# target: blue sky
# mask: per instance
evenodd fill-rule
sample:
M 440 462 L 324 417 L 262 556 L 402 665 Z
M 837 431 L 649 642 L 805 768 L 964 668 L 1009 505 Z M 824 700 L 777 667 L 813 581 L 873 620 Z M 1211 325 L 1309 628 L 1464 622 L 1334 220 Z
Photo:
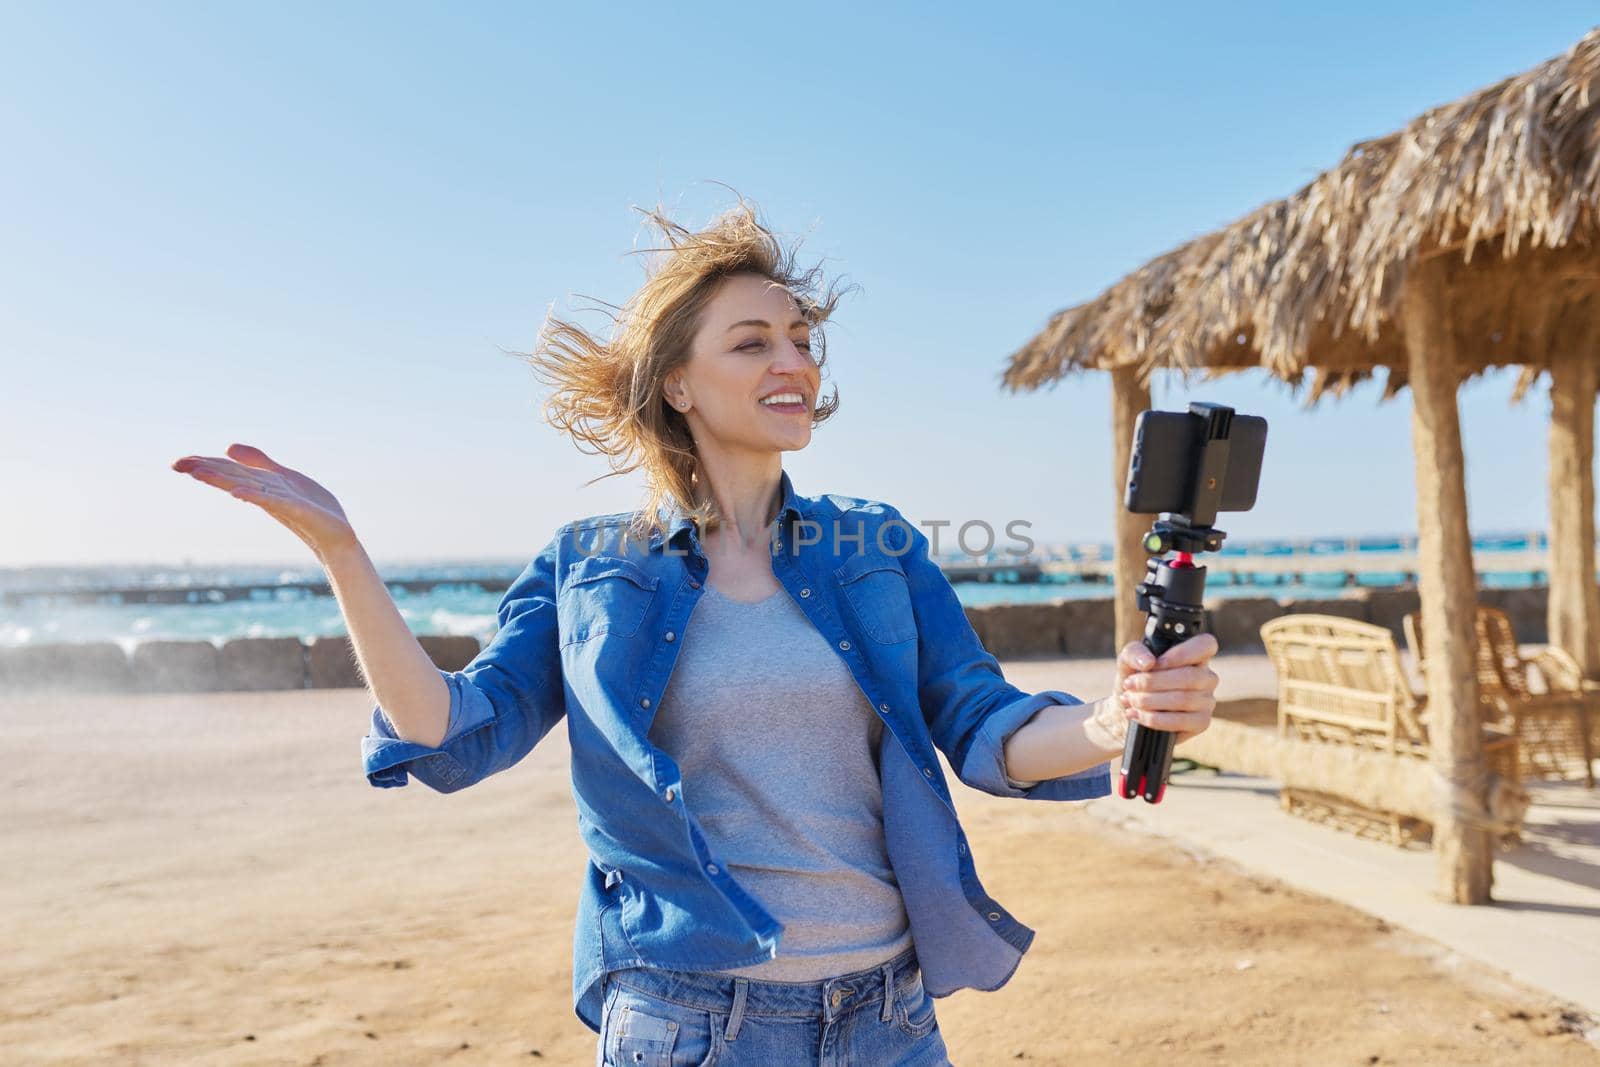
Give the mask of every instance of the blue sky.
M 1090 297 L 1150 257 L 1299 187 L 1361 139 L 1564 50 L 1590 27 L 1592 5 L 1238 5 L 1221 14 L 1179 4 L 1074 11 L 1061 5 L 355 5 L 31 5 L 0 7 L 0 345 L 7 416 L 0 423 L 0 483 L 8 502 L 0 563 L 309 561 L 308 550 L 258 509 L 169 470 L 171 459 L 248 441 L 329 485 L 377 560 L 530 556 L 564 520 L 634 505 L 638 474 L 582 485 L 607 469 L 540 421 L 541 386 L 521 360 L 548 310 L 599 326 L 588 297 L 621 304 L 643 278 L 641 207 L 661 202 L 684 225 L 701 226 L 743 192 L 810 263 L 862 288 L 845 299 L 829 332 L 829 374 L 843 405 L 805 451 L 784 458 L 798 489 L 883 498 L 918 519 L 1030 521 L 1035 539 L 1106 540 L 1112 513 L 1107 379 L 1095 375 L 1022 397 L 998 390 L 1002 362 L 1058 309 Z M 1374 385 L 1308 412 L 1282 387 L 1250 373 L 1211 383 L 1157 385 L 1156 407 L 1209 398 L 1267 416 L 1272 426 L 1258 507 L 1223 524 L 1235 538 L 1410 531 L 1415 521 L 1408 401 L 1379 404 Z M 1497 374 L 1462 390 L 1472 522 L 1483 532 L 1544 527 L 1547 389 L 1509 407 L 1510 374 Z

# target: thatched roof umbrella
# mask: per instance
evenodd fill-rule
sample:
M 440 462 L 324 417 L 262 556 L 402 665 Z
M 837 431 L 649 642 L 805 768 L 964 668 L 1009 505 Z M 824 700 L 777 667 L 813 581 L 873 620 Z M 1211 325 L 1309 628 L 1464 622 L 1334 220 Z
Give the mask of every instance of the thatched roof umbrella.
M 1295 193 L 1158 257 L 1085 303 L 1060 312 L 1009 360 L 1001 382 L 1012 391 L 1038 388 L 1076 370 L 1108 370 L 1113 376 L 1118 546 L 1136 544 L 1144 520 L 1121 512 L 1121 492 L 1133 417 L 1149 404 L 1148 378 L 1156 368 L 1192 369 L 1210 375 L 1259 366 L 1300 388 L 1309 382 L 1309 404 L 1385 370 L 1387 399 L 1408 383 L 1413 391 L 1421 592 L 1436 767 L 1451 787 L 1434 830 L 1442 895 L 1463 903 L 1486 902 L 1492 873 L 1489 835 L 1470 813 L 1482 809 L 1483 761 L 1471 647 L 1475 591 L 1456 394 L 1460 382 L 1493 366 L 1521 365 L 1518 396 L 1544 371 L 1552 375 L 1550 637 L 1573 652 L 1591 675 L 1597 670 L 1600 598 L 1594 579 L 1593 415 L 1600 329 L 1600 30 L 1594 30 L 1562 56 L 1418 117 L 1396 133 L 1354 145 L 1339 163 Z M 1142 559 L 1119 552 L 1117 595 L 1119 644 L 1140 632 L 1130 589 L 1143 575 Z

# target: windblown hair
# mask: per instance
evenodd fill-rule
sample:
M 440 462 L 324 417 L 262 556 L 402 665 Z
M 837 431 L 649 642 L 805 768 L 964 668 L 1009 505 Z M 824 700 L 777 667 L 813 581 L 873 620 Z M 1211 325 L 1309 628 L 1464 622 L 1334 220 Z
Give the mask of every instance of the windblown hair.
M 628 529 L 628 537 L 643 540 L 662 525 L 658 514 L 664 504 L 675 501 L 705 534 L 722 521 L 705 480 L 685 415 L 668 404 L 662 391 L 666 377 L 690 359 L 692 341 L 700 327 L 704 309 L 725 278 L 746 273 L 762 276 L 786 288 L 812 329 L 812 354 L 820 369 L 826 360 L 823 327 L 843 294 L 830 289 L 820 298 L 816 291 L 820 268 L 796 269 L 793 250 L 785 249 L 741 196 L 738 207 L 724 213 L 705 229 L 695 233 L 666 218 L 660 210 L 637 209 L 664 234 L 668 246 L 635 250 L 663 253 L 640 289 L 613 316 L 611 337 L 603 341 L 578 325 L 548 315 L 533 352 L 525 355 L 539 378 L 554 389 L 544 406 L 545 421 L 569 434 L 581 452 L 606 456 L 612 469 L 587 483 L 645 468 L 647 492 Z M 817 399 L 811 425 L 818 426 L 838 409 L 837 387 L 827 399 Z

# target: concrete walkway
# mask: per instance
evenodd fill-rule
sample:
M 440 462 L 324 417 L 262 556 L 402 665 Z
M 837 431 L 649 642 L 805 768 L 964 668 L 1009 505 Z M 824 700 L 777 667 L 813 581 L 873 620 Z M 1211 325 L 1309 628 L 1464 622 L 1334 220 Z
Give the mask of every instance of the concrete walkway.
M 1586 790 L 1581 783 L 1529 782 L 1533 798 L 1520 847 L 1496 854 L 1492 905 L 1456 906 L 1433 898 L 1434 859 L 1425 845 L 1402 849 L 1328 828 L 1282 812 L 1276 782 L 1237 774 L 1196 771 L 1175 775 L 1161 804 L 1110 797 L 1088 802 L 1086 810 L 1109 823 L 1174 839 L 1295 887 L 1335 899 L 1429 938 L 1600 1017 L 1600 789 Z M 1013 661 L 1002 665 L 1007 678 L 1025 689 L 1061 688 L 1089 701 L 1107 693 L 1114 666 L 1109 660 Z M 1222 700 L 1272 695 L 1272 668 L 1264 656 L 1219 656 L 1213 664 L 1222 680 L 1218 693 Z
M 1175 775 L 1160 805 L 1111 797 L 1088 802 L 1090 813 L 1111 823 L 1167 836 L 1307 891 L 1336 899 L 1424 936 L 1600 1016 L 1600 797 L 1577 784 L 1546 783 L 1529 787 L 1536 797 L 1524 831 L 1524 844 L 1496 856 L 1492 905 L 1471 907 L 1445 903 L 1433 898 L 1434 859 L 1427 848 L 1401 849 L 1315 824 L 1280 811 L 1276 782 L 1241 775 L 1200 771 Z

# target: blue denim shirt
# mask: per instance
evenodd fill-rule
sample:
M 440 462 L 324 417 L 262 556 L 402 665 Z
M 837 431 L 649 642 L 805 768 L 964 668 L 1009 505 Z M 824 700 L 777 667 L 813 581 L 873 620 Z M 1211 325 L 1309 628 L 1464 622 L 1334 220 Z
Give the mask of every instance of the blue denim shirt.
M 574 940 L 574 1012 L 598 1034 L 604 974 L 632 965 L 712 971 L 751 965 L 778 955 L 783 926 L 733 879 L 684 804 L 685 783 L 675 762 L 646 736 L 709 569 L 696 529 L 677 506 L 662 512 L 668 530 L 644 539 L 624 537 L 628 512 L 567 522 L 506 590 L 498 609 L 499 630 L 471 662 L 460 671 L 442 671 L 450 697 L 447 733 L 437 748 L 398 739 L 380 705 L 362 745 L 366 776 L 374 787 L 404 786 L 410 773 L 437 792 L 455 792 L 519 762 L 565 715 L 579 830 L 592 858 L 580 890 Z M 944 997 L 961 988 L 995 990 L 1009 980 L 1036 933 L 986 892 L 977 874 L 935 747 L 963 783 L 994 795 L 1040 800 L 1077 800 L 1110 795 L 1110 763 L 1019 789 L 1006 776 L 1002 743 L 1044 706 L 1082 702 L 1059 689 L 1029 694 L 1008 683 L 976 634 L 921 531 L 884 503 L 836 495 L 800 497 L 784 472 L 780 516 L 772 538 L 773 574 L 834 648 L 884 722 L 879 757 L 886 842 L 929 993 Z

